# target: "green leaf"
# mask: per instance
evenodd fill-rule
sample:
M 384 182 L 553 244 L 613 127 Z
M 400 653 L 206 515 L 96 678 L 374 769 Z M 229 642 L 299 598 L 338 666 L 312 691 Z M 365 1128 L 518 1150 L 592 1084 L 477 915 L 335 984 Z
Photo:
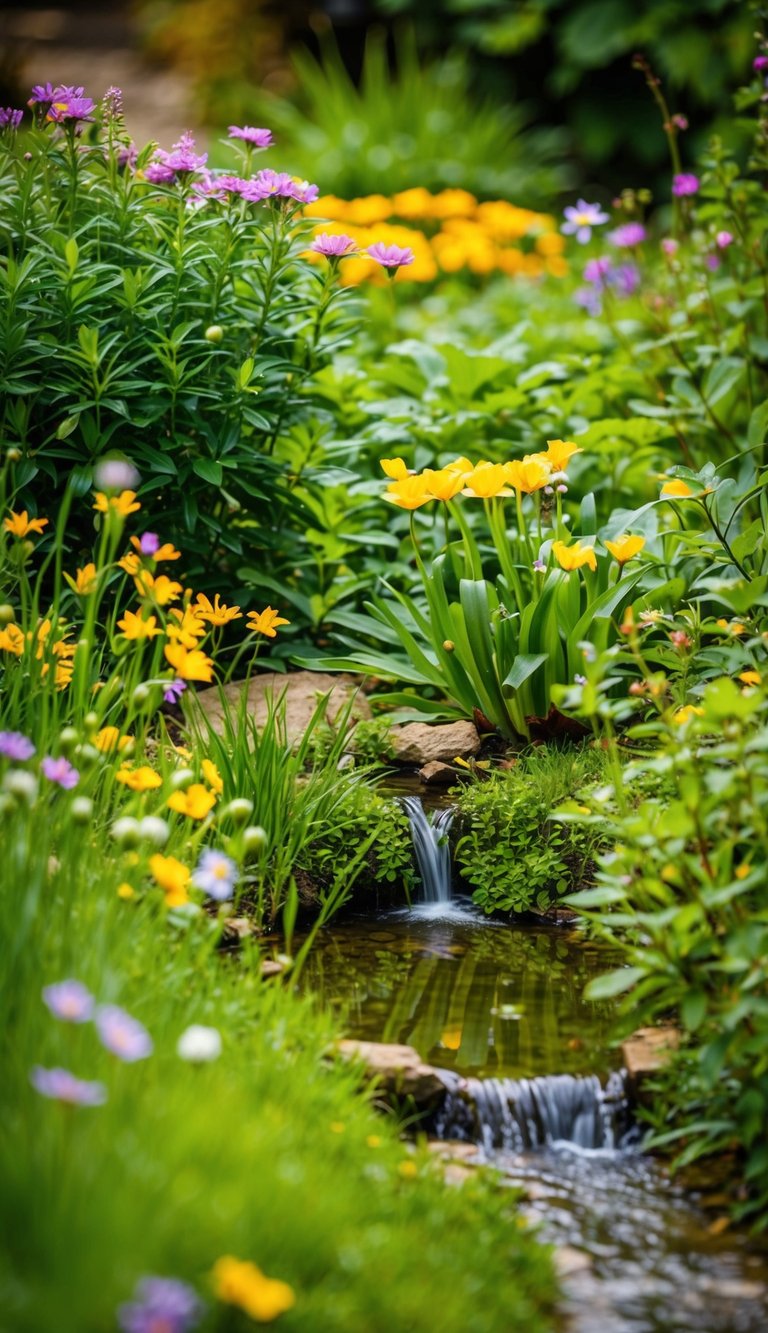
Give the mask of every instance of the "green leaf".
M 614 997 L 625 992 L 633 987 L 646 973 L 645 968 L 635 967 L 626 967 L 617 969 L 597 977 L 588 983 L 584 991 L 585 998 L 592 1000 L 600 1000 Z
M 77 242 L 73 236 L 67 240 L 64 249 L 64 254 L 67 265 L 72 274 L 76 269 L 79 257 L 79 248 Z
M 765 441 L 768 430 L 768 399 L 754 409 L 750 417 L 747 430 L 747 437 L 748 445 L 752 448 L 757 448 Z
M 208 483 L 217 486 L 221 485 L 223 478 L 223 471 L 221 463 L 212 459 L 202 457 L 193 459 L 192 464 L 192 469 L 196 475 Z
M 691 990 L 685 996 L 681 1005 L 681 1017 L 686 1028 L 692 1032 L 700 1026 L 707 1012 L 707 997 L 705 992 L 701 990 Z
M 548 660 L 549 653 L 540 653 L 538 654 L 519 654 L 515 659 L 512 666 L 503 681 L 503 685 L 517 690 L 537 669 L 541 665 Z
M 743 378 L 746 370 L 746 364 L 742 358 L 726 357 L 719 360 L 712 365 L 706 375 L 702 387 L 702 393 L 710 407 L 714 407 L 734 390 Z

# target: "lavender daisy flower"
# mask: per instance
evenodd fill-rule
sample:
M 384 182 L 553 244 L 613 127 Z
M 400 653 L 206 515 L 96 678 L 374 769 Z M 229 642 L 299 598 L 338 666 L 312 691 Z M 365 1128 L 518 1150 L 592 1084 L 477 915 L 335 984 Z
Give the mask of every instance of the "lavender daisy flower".
M 93 1015 L 95 1004 L 93 996 L 81 982 L 72 979 L 46 986 L 41 993 L 44 1002 L 53 1016 L 65 1022 L 82 1023 L 89 1021 Z
M 636 265 L 628 263 L 617 266 L 609 275 L 609 283 L 619 296 L 627 298 L 635 294 L 640 286 L 641 279 L 639 270 Z
M 58 1067 L 49 1069 L 39 1066 L 34 1066 L 30 1073 L 30 1079 L 33 1086 L 42 1096 L 74 1105 L 87 1106 L 99 1106 L 107 1101 L 107 1091 L 102 1083 L 81 1080 L 69 1071 Z
M 174 705 L 178 703 L 183 693 L 187 687 L 187 682 L 179 677 L 167 684 L 164 693 L 164 699 L 165 703 Z
M 579 198 L 575 207 L 570 205 L 564 209 L 564 216 L 566 220 L 561 226 L 561 231 L 567 235 L 575 234 L 577 241 L 581 244 L 587 244 L 591 238 L 593 227 L 602 225 L 609 221 L 609 215 L 603 212 L 598 204 L 591 204 Z
M 118 149 L 117 158 L 118 169 L 122 171 L 131 171 L 135 169 L 138 156 L 138 151 L 134 142 L 132 140 L 130 143 L 122 146 Z
M 105 1048 L 125 1062 L 130 1063 L 149 1057 L 154 1049 L 150 1035 L 140 1022 L 116 1005 L 100 1006 L 96 1012 L 95 1020 L 100 1039 Z
M 587 678 L 584 674 L 576 673 L 574 676 L 574 682 L 579 685 L 583 686 L 587 684 Z
M 178 175 L 183 176 L 198 171 L 204 167 L 207 161 L 208 153 L 198 154 L 194 151 L 196 146 L 194 137 L 189 131 L 185 131 L 174 145 L 171 153 L 165 156 L 165 161 L 164 165 Z
M 118 1324 L 122 1333 L 188 1333 L 197 1326 L 204 1309 L 203 1305 L 193 1288 L 179 1279 L 150 1276 L 143 1278 L 136 1284 L 133 1301 L 119 1306 L 117 1314 Z
M 28 107 L 39 107 L 44 114 L 47 113 L 48 109 L 54 98 L 55 89 L 52 83 L 49 82 L 43 85 L 36 85 L 32 88 L 30 97 L 27 103 Z
M 228 129 L 228 137 L 242 140 L 259 149 L 265 149 L 273 144 L 273 136 L 270 129 L 246 126 L 240 127 L 230 125 Z
M 57 759 L 47 756 L 42 759 L 41 769 L 43 774 L 49 781 L 58 785 L 65 790 L 71 790 L 76 786 L 79 780 L 80 774 L 65 757 L 61 757 Z
M 724 250 L 728 248 L 734 241 L 734 236 L 726 230 L 721 230 L 716 233 L 715 240 L 715 244 L 719 249 Z
M 47 111 L 47 119 L 55 123 L 68 123 L 89 122 L 94 120 L 93 112 L 95 105 L 93 98 L 83 96 L 83 87 L 59 86 L 54 90 L 53 99 Z
M 206 849 L 202 854 L 193 875 L 193 883 L 216 901 L 224 901 L 232 897 L 238 876 L 236 863 L 223 853 L 213 849 Z
M 584 269 L 583 276 L 586 282 L 593 284 L 598 287 L 603 287 L 611 268 L 612 262 L 608 256 L 604 256 L 588 261 Z
M 150 532 L 144 532 L 139 539 L 139 551 L 142 556 L 154 556 L 160 547 L 160 542 L 159 537 L 156 533 Z
M 0 108 L 0 129 L 9 129 L 13 131 L 18 130 L 23 118 L 23 110 L 19 110 L 8 107 L 9 108 Z
M 355 240 L 347 234 L 339 234 L 321 233 L 313 241 L 310 247 L 312 251 L 325 257 L 330 260 L 339 259 L 355 248 Z
M 645 227 L 639 222 L 630 222 L 615 229 L 609 236 L 610 241 L 617 247 L 630 248 L 641 244 L 645 241 L 647 233 Z
M 414 261 L 414 255 L 411 247 L 400 247 L 396 245 L 387 245 L 382 242 L 377 242 L 367 248 L 367 254 L 373 259 L 387 269 L 396 270 L 401 267 L 411 265 Z
M 35 746 L 28 738 L 18 731 L 0 731 L 0 755 L 18 762 L 22 762 L 32 757 L 35 753 Z
M 175 172 L 167 164 L 168 154 L 159 149 L 153 161 L 144 168 L 144 179 L 151 184 L 160 185 L 174 183 L 176 179 Z
M 681 173 L 675 175 L 673 179 L 672 190 L 673 196 L 678 197 L 686 197 L 695 195 L 698 191 L 700 187 L 699 179 L 692 173 Z
M 253 178 L 244 182 L 240 192 L 248 202 L 260 202 L 273 197 L 289 198 L 301 203 L 310 203 L 319 196 L 317 186 L 304 181 L 297 181 L 287 172 L 276 172 L 268 167 L 259 171 Z
M 539 572 L 545 572 L 547 567 L 543 559 L 539 558 L 533 562 L 532 567 L 534 571 Z
M 573 294 L 573 298 L 574 302 L 592 316 L 596 316 L 600 314 L 602 310 L 602 303 L 598 293 L 592 286 L 578 288 Z

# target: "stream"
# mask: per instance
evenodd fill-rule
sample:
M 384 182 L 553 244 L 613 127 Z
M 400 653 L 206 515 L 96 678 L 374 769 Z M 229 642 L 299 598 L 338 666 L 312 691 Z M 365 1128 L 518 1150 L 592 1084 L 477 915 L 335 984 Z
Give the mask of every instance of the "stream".
M 671 1178 L 659 1161 L 643 1153 L 624 1098 L 620 1051 L 611 1046 L 612 1006 L 583 1000 L 585 982 L 617 962 L 611 949 L 585 939 L 577 930 L 547 925 L 505 925 L 484 918 L 468 899 L 442 899 L 378 916 L 340 921 L 319 936 L 306 967 L 303 983 L 339 1014 L 347 1037 L 412 1044 L 426 1061 L 446 1071 L 451 1092 L 431 1132 L 450 1141 L 460 1140 L 472 1160 L 492 1162 L 526 1196 L 525 1213 L 539 1225 L 541 1238 L 562 1250 L 564 1328 L 576 1333 L 764 1333 L 768 1328 L 768 1247 L 735 1227 L 719 1232 L 721 1209 Z

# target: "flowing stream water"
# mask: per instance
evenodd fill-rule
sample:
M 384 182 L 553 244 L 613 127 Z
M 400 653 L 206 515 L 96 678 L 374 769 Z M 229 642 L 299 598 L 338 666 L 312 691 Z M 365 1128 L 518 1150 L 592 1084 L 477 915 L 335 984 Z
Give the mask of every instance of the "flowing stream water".
M 463 1160 L 491 1161 L 526 1196 L 525 1210 L 565 1258 L 563 1326 L 575 1333 L 765 1333 L 768 1329 L 768 1247 L 736 1228 L 720 1229 L 728 1207 L 705 1178 L 706 1192 L 672 1179 L 661 1161 L 643 1152 L 627 1101 L 620 1052 L 611 1045 L 612 1007 L 583 1000 L 585 982 L 619 961 L 612 949 L 585 939 L 579 931 L 543 924 L 511 926 L 484 919 L 467 899 L 451 899 L 446 835 L 450 811 L 426 819 L 420 809 L 408 809 L 428 900 L 372 919 L 340 921 L 319 937 L 304 974 L 304 985 L 341 1014 L 346 1035 L 367 1040 L 408 1043 L 442 1072 L 448 1093 L 429 1130 L 435 1137 L 463 1144 Z

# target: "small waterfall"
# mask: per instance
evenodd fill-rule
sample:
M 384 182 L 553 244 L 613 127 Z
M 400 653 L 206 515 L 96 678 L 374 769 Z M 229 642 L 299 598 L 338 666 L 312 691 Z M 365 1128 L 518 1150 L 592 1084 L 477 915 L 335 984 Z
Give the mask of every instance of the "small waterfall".
M 409 819 L 416 862 L 422 882 L 421 901 L 427 903 L 448 903 L 451 899 L 451 856 L 447 835 L 454 817 L 454 810 L 448 809 L 433 812 L 431 819 L 427 817 L 419 797 L 407 796 L 401 800 Z
M 614 1149 L 620 1146 L 631 1126 L 624 1072 L 612 1073 L 604 1088 L 597 1076 L 548 1075 L 530 1079 L 461 1078 L 447 1071 L 441 1071 L 447 1086 L 446 1098 L 435 1118 L 435 1129 L 439 1138 L 475 1142 L 488 1153 L 501 1149 L 517 1153 L 564 1141 L 586 1149 Z

